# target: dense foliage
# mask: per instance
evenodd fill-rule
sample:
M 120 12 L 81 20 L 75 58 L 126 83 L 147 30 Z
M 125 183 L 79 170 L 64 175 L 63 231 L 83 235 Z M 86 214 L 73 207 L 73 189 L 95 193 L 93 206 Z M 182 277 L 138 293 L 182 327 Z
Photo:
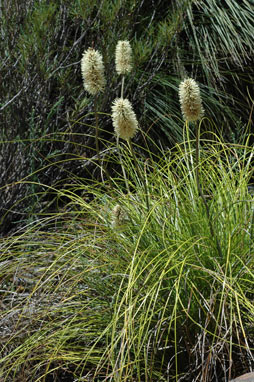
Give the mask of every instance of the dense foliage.
M 246 187 L 252 174 L 250 158 L 254 149 L 246 145 L 225 145 L 215 137 L 214 141 L 201 140 L 203 147 L 200 153 L 200 180 L 210 214 L 210 220 L 196 186 L 195 151 L 193 141 L 186 140 L 172 151 L 162 151 L 155 162 L 150 157 L 149 166 L 140 155 L 137 163 L 145 180 L 147 194 L 127 145 L 121 145 L 123 163 L 131 192 L 123 192 L 121 175 L 113 179 L 114 189 L 106 181 L 106 190 L 94 182 L 88 190 L 94 197 L 92 202 L 77 196 L 77 184 L 72 189 L 59 191 L 59 197 L 65 197 L 66 207 L 61 211 L 27 226 L 25 230 L 0 241 L 1 297 L 0 333 L 1 341 L 0 373 L 3 382 L 22 381 L 80 382 L 84 381 L 169 382 L 217 382 L 226 381 L 254 368 L 254 306 L 253 302 L 254 268 L 253 252 L 254 246 L 254 219 L 253 198 Z
M 253 245 L 254 241 L 253 176 L 253 85 L 254 79 L 253 62 L 254 0 L 181 0 L 169 1 L 75 0 L 10 0 L 0 5 L 1 28 L 0 173 L 0 281 L 0 381 L 67 382 L 133 382 L 183 381 L 222 382 L 253 369 L 254 351 L 254 274 Z M 92 97 L 85 91 L 80 68 L 82 52 L 92 46 L 102 53 L 107 83 L 104 93 Z M 191 77 L 199 98 L 199 83 L 206 116 L 198 123 L 202 108 L 198 98 L 198 112 L 190 115 L 192 123 L 183 123 L 178 94 L 179 82 L 187 77 Z M 134 59 L 132 71 L 126 75 L 125 82 L 116 74 L 114 58 L 116 43 L 123 39 L 130 41 Z M 123 108 L 132 125 L 128 141 L 121 131 L 127 120 L 118 116 Z M 112 125 L 111 104 L 123 89 L 129 101 L 113 102 L 115 136 Z M 182 94 L 180 102 L 192 102 L 193 98 Z M 185 116 L 189 108 L 182 107 Z
M 1 100 L 0 163 L 1 183 L 0 210 L 2 232 L 6 232 L 18 222 L 27 218 L 27 213 L 36 212 L 55 197 L 49 194 L 43 201 L 39 196 L 42 184 L 58 187 L 68 184 L 70 175 L 90 179 L 93 166 L 86 161 L 94 153 L 93 125 L 93 98 L 87 95 L 83 87 L 80 69 L 80 60 L 84 50 L 93 45 L 102 53 L 106 68 L 107 88 L 98 105 L 100 111 L 110 113 L 110 103 L 119 94 L 120 88 L 114 68 L 114 51 L 118 39 L 129 39 L 133 48 L 135 60 L 135 69 L 129 76 L 125 94 L 131 98 L 143 130 L 148 132 L 163 147 L 171 146 L 182 140 L 182 131 L 178 122 L 180 114 L 176 89 L 181 79 L 186 76 L 192 76 L 200 83 L 207 117 L 211 117 L 219 130 L 229 141 L 242 142 L 245 132 L 251 129 L 251 107 L 253 96 L 253 35 L 254 21 L 253 0 L 202 1 L 181 0 L 170 2 L 164 0 L 152 1 L 147 7 L 147 0 L 125 1 L 77 0 L 70 2 L 66 0 L 47 1 L 31 0 L 24 1 L 12 0 L 1 5 L 1 41 L 0 46 L 1 58 Z M 106 113 L 100 120 L 105 139 L 112 140 L 112 125 L 109 117 Z M 63 160 L 65 165 L 58 166 L 58 162 Z M 142 139 L 140 134 L 136 139 L 141 143 Z

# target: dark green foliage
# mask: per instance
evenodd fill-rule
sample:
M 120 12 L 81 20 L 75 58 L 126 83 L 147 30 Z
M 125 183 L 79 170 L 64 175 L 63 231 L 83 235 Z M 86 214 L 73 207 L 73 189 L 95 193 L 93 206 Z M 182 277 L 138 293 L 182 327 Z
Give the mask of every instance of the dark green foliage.
M 180 80 L 185 76 L 193 76 L 200 84 L 207 117 L 211 119 L 226 139 L 238 141 L 243 139 L 244 132 L 251 129 L 250 113 L 253 95 L 253 40 L 254 22 L 253 1 L 219 0 L 192 1 L 184 0 L 173 1 L 161 0 L 149 2 L 149 7 L 146 0 L 126 1 L 77 0 L 73 1 L 61 0 L 29 0 L 25 1 L 11 0 L 1 6 L 1 63 L 0 106 L 1 124 L 0 141 L 1 174 L 0 221 L 2 231 L 7 232 L 15 221 L 22 220 L 29 211 L 38 211 L 42 208 L 38 196 L 41 184 L 57 187 L 70 183 L 70 178 L 91 178 L 94 166 L 83 166 L 82 157 L 90 158 L 95 152 L 94 132 L 93 101 L 84 91 L 80 71 L 80 60 L 84 49 L 93 46 L 102 53 L 106 69 L 107 85 L 106 91 L 99 99 L 98 110 L 109 114 L 112 100 L 120 94 L 120 81 L 114 70 L 114 52 L 118 39 L 128 39 L 132 44 L 135 62 L 134 69 L 126 80 L 125 95 L 131 99 L 143 130 L 149 133 L 162 146 L 170 146 L 182 139 L 182 125 L 177 90 Z M 113 141 L 112 126 L 109 115 L 102 115 L 100 119 L 100 126 L 103 130 L 102 138 Z M 143 146 L 142 135 L 135 139 Z M 8 213 L 10 207 L 19 214 Z M 55 197 L 47 195 L 47 201 Z M 34 182 L 32 187 L 27 181 Z

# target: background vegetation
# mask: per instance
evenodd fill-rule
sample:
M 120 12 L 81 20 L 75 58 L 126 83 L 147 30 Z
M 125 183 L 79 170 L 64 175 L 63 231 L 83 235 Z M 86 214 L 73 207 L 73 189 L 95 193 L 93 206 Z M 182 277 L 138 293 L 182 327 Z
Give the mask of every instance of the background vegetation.
M 5 381 L 136 381 L 140 382 L 175 381 L 224 381 L 254 368 L 253 297 L 253 197 L 249 192 L 253 177 L 253 64 L 254 0 L 203 0 L 159 1 L 33 0 L 3 0 L 0 5 L 1 26 L 0 141 L 0 225 L 1 229 L 0 254 L 1 305 L 0 324 L 0 377 Z M 120 94 L 120 81 L 115 72 L 114 51 L 118 39 L 128 39 L 133 47 L 134 69 L 126 80 L 125 95 L 132 101 L 141 129 L 133 141 L 141 172 L 147 184 L 150 210 L 128 146 L 124 144 L 122 154 L 131 193 L 127 193 L 118 159 L 110 114 L 112 100 Z M 192 126 L 183 126 L 178 97 L 178 85 L 187 75 L 195 78 L 200 85 L 206 118 L 201 123 L 200 178 L 212 218 L 214 231 L 223 253 L 218 252 L 205 210 L 196 188 L 193 133 Z M 92 158 L 95 153 L 93 99 L 84 91 L 80 69 L 81 55 L 91 45 L 103 53 L 108 87 L 99 99 L 100 142 L 101 156 L 112 177 L 113 189 L 106 178 L 102 183 L 100 167 Z M 117 204 L 121 212 L 117 219 L 113 212 Z
M 243 142 L 245 133 L 252 129 L 253 69 L 253 1 L 215 1 L 205 0 L 201 2 L 188 0 L 172 1 L 158 0 L 147 5 L 147 1 L 113 1 L 79 0 L 33 1 L 3 0 L 1 4 L 1 41 L 0 48 L 1 94 L 0 105 L 1 126 L 0 165 L 1 181 L 0 212 L 2 233 L 6 233 L 29 214 L 37 212 L 49 201 L 54 199 L 53 194 L 42 199 L 38 196 L 43 184 L 61 187 L 69 183 L 70 176 L 91 178 L 92 165 L 85 161 L 94 153 L 93 129 L 89 126 L 92 122 L 93 100 L 84 92 L 80 70 L 80 60 L 84 49 L 93 46 L 102 52 L 106 68 L 107 88 L 100 100 L 99 110 L 109 113 L 112 100 L 119 95 L 120 89 L 114 67 L 114 50 L 118 39 L 130 39 L 134 51 L 135 69 L 129 77 L 125 91 L 127 97 L 131 97 L 143 131 L 147 132 L 163 147 L 169 147 L 182 140 L 182 127 L 178 123 L 180 115 L 177 92 L 178 82 L 186 76 L 192 76 L 200 83 L 206 114 L 226 139 L 235 142 Z M 112 126 L 108 114 L 100 118 L 105 139 L 112 141 Z M 56 163 L 65 160 L 60 166 Z M 150 150 L 157 150 L 151 145 Z

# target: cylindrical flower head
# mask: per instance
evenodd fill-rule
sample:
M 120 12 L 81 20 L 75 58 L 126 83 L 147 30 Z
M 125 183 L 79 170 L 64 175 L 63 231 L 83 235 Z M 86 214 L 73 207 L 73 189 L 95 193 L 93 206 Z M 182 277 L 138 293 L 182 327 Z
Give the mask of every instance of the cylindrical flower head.
M 134 112 L 131 104 L 128 99 L 118 98 L 113 102 L 112 107 L 112 119 L 115 132 L 118 137 L 124 139 L 128 140 L 134 137 L 137 131 L 138 127 L 138 123 Z
M 104 67 L 102 57 L 100 53 L 92 48 L 90 48 L 84 52 L 81 61 L 81 69 L 84 86 L 88 93 L 94 95 L 98 92 L 103 91 L 106 81 L 104 75 Z
M 115 58 L 116 70 L 118 74 L 122 74 L 124 75 L 130 72 L 132 68 L 132 50 L 129 41 L 118 41 L 116 48 Z
M 112 225 L 114 228 L 118 228 L 118 227 L 122 226 L 125 221 L 125 216 L 124 212 L 119 204 L 118 204 L 113 208 L 112 213 Z
M 179 88 L 179 95 L 181 108 L 184 119 L 188 121 L 194 121 L 199 120 L 203 116 L 204 112 L 202 105 L 202 100 L 201 100 L 199 87 L 193 78 L 188 78 L 181 82 Z

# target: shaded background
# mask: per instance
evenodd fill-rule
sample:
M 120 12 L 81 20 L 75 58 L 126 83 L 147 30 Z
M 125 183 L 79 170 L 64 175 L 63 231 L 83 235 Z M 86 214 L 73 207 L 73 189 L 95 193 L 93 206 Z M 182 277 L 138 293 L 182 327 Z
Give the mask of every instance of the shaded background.
M 101 138 L 114 142 L 112 124 L 109 116 L 111 102 L 120 94 L 120 80 L 114 69 L 114 52 L 117 40 L 128 39 L 133 47 L 134 69 L 126 80 L 125 94 L 132 102 L 142 128 L 159 146 L 167 148 L 182 140 L 183 121 L 180 112 L 177 89 L 181 80 L 188 76 L 195 78 L 200 86 L 207 119 L 202 127 L 223 136 L 225 140 L 235 143 L 244 143 L 247 135 L 253 127 L 252 112 L 254 73 L 253 57 L 254 15 L 254 0 L 216 0 L 184 0 L 178 1 L 158 0 L 154 1 L 142 0 L 123 1 L 117 0 L 25 0 L 1 0 L 0 5 L 1 56 L 0 67 L 0 234 L 5 235 L 44 211 L 57 206 L 57 189 L 74 182 L 87 183 L 94 169 L 84 165 L 84 160 L 95 153 L 94 133 L 93 100 L 84 90 L 80 70 L 80 61 L 84 50 L 92 46 L 103 54 L 108 86 L 99 99 L 98 109 L 106 114 L 100 115 Z M 143 144 L 143 137 L 139 133 L 135 139 L 136 143 Z M 149 148 L 156 153 L 156 144 Z M 102 151 L 106 145 L 101 144 Z

